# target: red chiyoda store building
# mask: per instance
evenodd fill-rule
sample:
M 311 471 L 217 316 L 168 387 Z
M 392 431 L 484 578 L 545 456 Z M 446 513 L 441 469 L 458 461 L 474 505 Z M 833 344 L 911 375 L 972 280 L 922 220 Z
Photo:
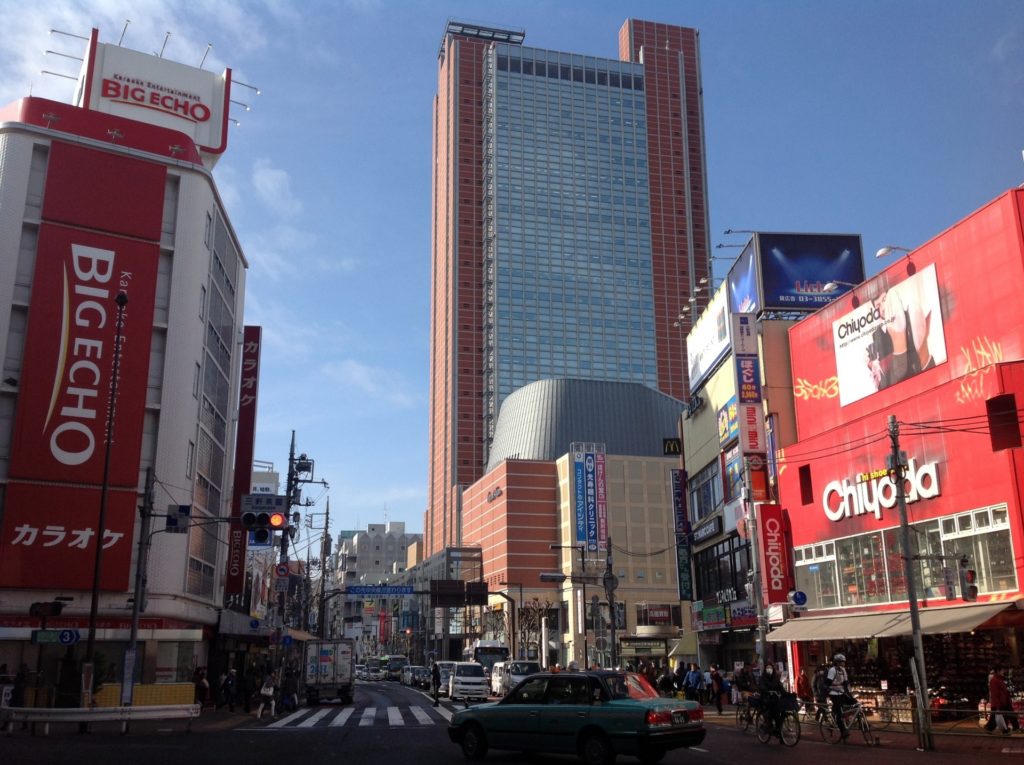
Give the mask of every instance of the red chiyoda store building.
M 1024 190 L 1004 194 L 790 329 L 798 440 L 780 455 L 779 496 L 788 516 L 795 590 L 807 594 L 807 608 L 768 634 L 778 658 L 783 645 L 792 665 L 812 669 L 840 650 L 847 655 L 854 685 L 902 693 L 912 685 L 909 666 L 912 646 L 898 504 L 886 460 L 892 449 L 888 420 L 893 415 L 898 425 L 898 446 L 907 456 L 906 503 L 927 672 L 932 685 L 939 680 L 975 701 L 987 695 L 987 673 L 996 662 L 1006 666 L 1019 687 L 1024 685 L 1024 522 L 1021 495 L 1024 484 L 1024 453 L 1020 444 L 1020 412 L 1024 404 L 1024 274 Z M 978 598 L 969 604 L 961 598 L 958 572 L 962 556 L 977 574 Z M 990 418 L 988 409 L 997 403 L 1011 409 L 1009 418 Z

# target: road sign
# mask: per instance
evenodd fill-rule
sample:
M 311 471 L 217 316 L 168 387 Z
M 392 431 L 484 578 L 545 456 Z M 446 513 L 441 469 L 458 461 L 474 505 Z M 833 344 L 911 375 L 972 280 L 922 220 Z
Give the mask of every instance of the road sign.
M 275 573 L 277 577 L 288 577 L 289 573 L 289 569 L 287 563 L 280 563 L 275 568 Z
M 282 639 L 282 644 L 285 646 L 290 646 L 294 642 L 294 638 L 290 635 L 285 635 Z
M 80 639 L 80 631 L 73 629 L 65 629 L 60 631 L 58 638 L 60 645 L 73 645 L 78 643 Z
M 287 593 L 288 590 L 289 580 L 287 577 L 277 577 L 274 581 L 274 592 L 279 593 Z
M 383 596 L 392 595 L 409 595 L 413 594 L 413 585 L 379 585 L 375 586 L 365 585 L 358 585 L 346 587 L 346 594 L 359 595 Z

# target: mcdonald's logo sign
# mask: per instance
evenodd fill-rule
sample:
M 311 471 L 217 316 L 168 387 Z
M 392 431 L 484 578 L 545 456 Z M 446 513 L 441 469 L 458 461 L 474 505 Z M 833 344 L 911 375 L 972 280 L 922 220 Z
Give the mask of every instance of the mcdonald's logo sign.
M 676 456 L 681 455 L 681 439 L 677 438 L 665 438 L 663 441 L 663 455 L 668 456 Z

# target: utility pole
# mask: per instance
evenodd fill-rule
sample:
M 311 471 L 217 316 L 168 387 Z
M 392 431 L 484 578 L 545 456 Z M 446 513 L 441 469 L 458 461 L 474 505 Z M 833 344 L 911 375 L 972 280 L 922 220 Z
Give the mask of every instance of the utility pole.
M 926 691 L 928 687 L 914 571 L 914 562 L 917 558 L 912 554 L 910 529 L 908 522 L 905 492 L 905 474 L 907 467 L 906 453 L 900 450 L 899 439 L 899 426 L 894 414 L 888 417 L 888 431 L 893 449 L 887 459 L 887 466 L 891 479 L 895 485 L 900 522 L 905 578 L 909 605 L 913 647 L 913 676 L 916 694 L 915 710 L 918 721 L 919 750 L 932 750 L 933 746 L 929 705 Z
M 330 549 L 331 542 L 329 534 L 329 528 L 330 508 L 328 499 L 326 507 L 326 513 L 321 555 L 321 573 L 320 594 L 318 612 L 318 631 L 321 638 L 329 637 L 326 628 L 326 611 L 327 561 Z
M 618 578 L 614 575 L 613 565 L 612 538 L 609 536 L 607 540 L 607 551 L 606 566 L 603 581 L 609 608 L 609 634 L 608 638 L 609 652 L 609 667 L 614 668 L 616 664 L 616 628 L 615 591 L 618 585 Z
M 143 502 L 139 508 L 140 516 L 140 529 L 135 574 L 134 591 L 129 644 L 124 655 L 122 678 L 121 705 L 131 707 L 133 700 L 133 687 L 134 671 L 137 658 L 137 648 L 140 614 L 144 610 L 144 602 L 146 595 L 148 559 L 151 542 L 151 533 L 150 529 L 153 515 L 154 472 L 152 467 L 146 468 Z

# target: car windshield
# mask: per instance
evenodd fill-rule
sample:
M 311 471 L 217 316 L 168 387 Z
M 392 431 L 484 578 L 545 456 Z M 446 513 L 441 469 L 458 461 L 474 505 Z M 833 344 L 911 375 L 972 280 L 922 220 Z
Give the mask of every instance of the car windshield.
M 612 699 L 623 699 L 628 698 L 635 699 L 658 698 L 659 694 L 646 678 L 639 674 L 626 672 L 607 675 L 605 680 L 611 693 Z
M 510 674 L 521 675 L 531 674 L 540 672 L 540 666 L 535 662 L 514 662 L 509 667 Z
M 457 667 L 456 674 L 461 677 L 484 677 L 485 675 L 483 666 L 478 664 L 468 664 L 466 665 L 458 665 Z

